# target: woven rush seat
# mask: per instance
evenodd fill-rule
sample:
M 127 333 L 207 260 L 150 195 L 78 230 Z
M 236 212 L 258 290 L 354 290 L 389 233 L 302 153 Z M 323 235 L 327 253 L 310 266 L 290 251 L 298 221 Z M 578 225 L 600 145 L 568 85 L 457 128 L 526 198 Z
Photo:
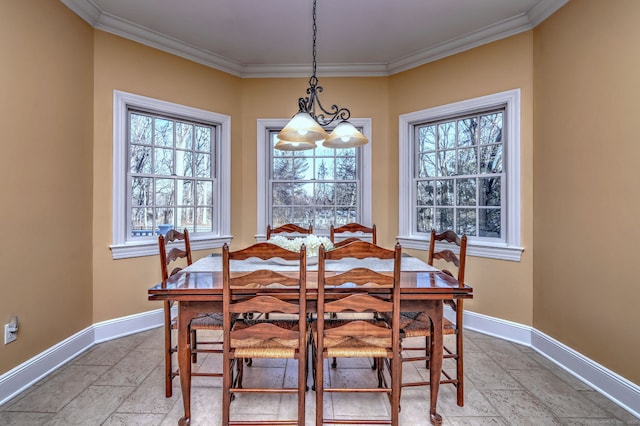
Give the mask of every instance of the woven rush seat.
M 351 336 L 330 337 L 324 336 L 324 347 L 327 357 L 387 357 L 388 353 L 388 349 L 391 345 L 391 338 L 378 338 L 370 336 L 359 338 Z M 325 331 L 333 329 L 354 321 L 340 320 L 325 321 Z M 361 322 L 370 324 L 379 327 L 385 325 L 384 321 L 374 320 L 361 320 Z M 311 327 L 314 341 L 318 339 L 317 323 L 312 323 Z
M 191 322 L 190 327 L 195 330 L 223 330 L 223 317 L 221 313 L 210 313 L 212 314 L 207 314 L 201 317 L 194 318 Z M 172 329 L 177 329 L 177 321 L 172 321 Z
M 262 339 L 257 337 L 250 339 L 231 339 L 231 345 L 234 349 L 235 357 L 254 358 L 293 358 L 299 343 L 299 339 L 270 338 Z M 298 321 L 276 320 L 266 320 L 264 321 L 238 321 L 233 325 L 233 330 L 236 331 L 248 328 L 258 324 L 269 324 L 277 326 L 279 328 L 296 332 L 300 329 Z
M 405 338 L 416 337 L 425 337 L 430 336 L 430 329 L 431 321 L 425 313 L 421 312 L 402 312 L 400 316 L 400 326 Z M 456 334 L 455 324 L 443 317 L 443 335 L 449 335 Z M 389 320 L 388 315 L 384 314 L 385 320 Z

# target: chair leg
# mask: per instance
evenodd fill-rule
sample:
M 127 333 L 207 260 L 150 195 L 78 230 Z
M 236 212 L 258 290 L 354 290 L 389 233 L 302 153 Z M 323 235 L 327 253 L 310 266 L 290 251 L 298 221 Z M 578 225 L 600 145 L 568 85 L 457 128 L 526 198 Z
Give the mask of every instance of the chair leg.
M 315 376 L 314 383 L 315 381 L 316 401 L 316 425 L 323 425 L 323 393 L 324 383 L 323 381 L 324 359 L 321 353 L 314 356 Z
M 223 357 L 223 390 L 222 394 L 223 398 L 222 405 L 222 425 L 229 425 L 230 415 L 230 408 L 231 398 L 232 394 L 230 390 L 233 384 L 233 371 L 232 367 L 233 363 L 229 356 L 225 353 Z
M 191 352 L 192 363 L 197 363 L 197 351 L 196 353 L 197 347 L 197 339 L 196 330 L 192 329 L 190 332 L 191 336 L 191 344 L 192 354 Z
M 172 396 L 172 381 L 173 377 L 172 354 L 172 344 L 171 315 L 170 311 L 171 307 L 170 302 L 165 301 L 164 317 L 164 336 L 165 358 L 165 396 L 168 398 Z
M 457 390 L 457 406 L 464 406 L 464 379 L 463 356 L 463 337 L 462 328 L 458 328 L 456 334 L 456 368 Z

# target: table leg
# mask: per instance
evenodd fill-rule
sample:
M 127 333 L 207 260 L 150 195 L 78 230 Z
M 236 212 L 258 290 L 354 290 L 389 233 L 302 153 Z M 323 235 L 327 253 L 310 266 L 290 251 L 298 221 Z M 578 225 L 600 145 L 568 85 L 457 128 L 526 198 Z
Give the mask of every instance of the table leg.
M 188 302 L 178 302 L 178 345 L 177 350 L 180 382 L 184 408 L 184 416 L 177 422 L 181 426 L 188 426 L 190 423 L 190 402 L 191 380 L 191 356 L 189 342 L 189 325 L 192 318 L 188 308 Z
M 434 302 L 427 312 L 431 320 L 431 340 L 430 363 L 430 420 L 432 425 L 442 425 L 442 418 L 437 412 L 437 405 L 443 358 L 443 300 L 434 300 Z

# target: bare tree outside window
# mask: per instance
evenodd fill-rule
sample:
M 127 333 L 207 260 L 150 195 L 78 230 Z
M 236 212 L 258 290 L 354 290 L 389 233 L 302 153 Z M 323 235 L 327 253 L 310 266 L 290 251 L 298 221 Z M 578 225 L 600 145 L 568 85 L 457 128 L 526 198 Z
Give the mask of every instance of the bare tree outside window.
M 426 123 L 415 126 L 416 142 L 415 192 L 416 212 L 416 231 L 427 233 L 433 228 L 439 232 L 453 228 L 457 233 L 475 237 L 503 238 L 503 196 L 502 189 L 504 177 L 503 160 L 504 143 L 503 138 L 504 109 L 500 109 Z
M 359 187 L 358 148 L 336 150 L 320 147 L 313 150 L 301 151 L 280 151 L 275 149 L 277 130 L 271 132 L 271 168 L 270 173 L 271 211 L 271 226 L 279 226 L 289 222 L 305 227 L 313 225 L 314 230 L 328 229 L 331 224 L 339 225 L 359 221 Z
M 216 186 L 213 150 L 215 142 L 215 126 L 181 119 L 176 117 L 168 117 L 150 112 L 130 109 L 128 113 L 129 139 L 129 190 L 130 208 L 129 232 L 130 237 L 147 237 L 172 228 L 181 229 L 186 228 L 193 232 L 213 232 L 214 193 Z

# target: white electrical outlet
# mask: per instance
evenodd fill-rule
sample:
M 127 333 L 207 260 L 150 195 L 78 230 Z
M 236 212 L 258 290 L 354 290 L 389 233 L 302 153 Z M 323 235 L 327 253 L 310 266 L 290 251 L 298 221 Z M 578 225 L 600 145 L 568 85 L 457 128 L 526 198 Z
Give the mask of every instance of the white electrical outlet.
M 10 324 L 5 324 L 4 327 L 4 344 L 7 344 L 12 342 L 16 340 L 17 338 L 17 330 L 12 332 L 13 331 L 10 331 L 12 328 Z

